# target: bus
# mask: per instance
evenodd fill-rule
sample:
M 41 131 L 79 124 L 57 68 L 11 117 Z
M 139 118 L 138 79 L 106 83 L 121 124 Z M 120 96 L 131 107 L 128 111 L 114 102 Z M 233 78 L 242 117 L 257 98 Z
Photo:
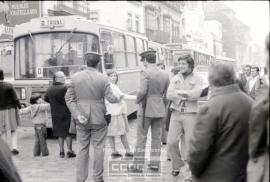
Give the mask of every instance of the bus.
M 85 63 L 83 57 L 86 52 L 94 52 L 102 54 L 102 61 L 99 67 L 99 71 L 105 74 L 107 70 L 113 69 L 118 73 L 119 77 L 118 85 L 124 93 L 135 94 L 139 86 L 139 76 L 142 65 L 140 61 L 139 54 L 147 49 L 147 39 L 144 35 L 133 33 L 103 25 L 98 24 L 84 18 L 77 16 L 58 16 L 56 17 L 48 17 L 36 18 L 24 24 L 18 25 L 14 28 L 14 79 L 13 84 L 20 101 L 28 105 L 31 95 L 37 93 L 44 95 L 47 89 L 52 82 L 53 74 L 57 71 L 63 71 L 67 77 L 67 83 L 69 83 L 70 78 L 74 73 L 78 72 Z M 138 105 L 133 102 L 127 102 L 128 106 L 128 114 L 134 113 L 137 109 Z M 50 118 L 48 120 L 47 127 L 50 128 L 52 127 Z
M 8 81 L 13 79 L 13 41 L 8 39 L 3 39 L 5 40 L 0 40 L 0 68 L 5 71 L 4 72 L 5 80 L 7 80 Z
M 157 63 L 163 63 L 165 66 L 166 71 L 170 72 L 169 71 L 173 68 L 173 61 L 172 52 L 170 48 L 164 44 L 156 43 L 158 42 L 148 41 L 148 45 L 149 49 L 152 49 L 156 51 L 157 53 Z
M 174 44 L 166 44 L 171 50 L 172 51 L 173 59 L 173 63 L 176 68 L 178 64 L 178 61 L 177 61 L 180 56 L 183 55 L 189 54 L 194 60 L 195 64 L 194 71 L 201 76 L 202 76 L 203 80 L 203 87 L 207 87 L 209 85 L 208 82 L 208 69 L 209 65 L 215 62 L 215 56 L 212 54 L 205 52 L 204 51 L 185 47 L 180 44 Z

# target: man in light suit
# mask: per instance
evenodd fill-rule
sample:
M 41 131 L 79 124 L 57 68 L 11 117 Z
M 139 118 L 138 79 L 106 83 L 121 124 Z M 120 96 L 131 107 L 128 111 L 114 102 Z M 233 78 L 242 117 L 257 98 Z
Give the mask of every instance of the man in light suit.
M 77 126 L 76 127 L 77 132 L 78 150 L 78 155 L 76 167 L 76 174 L 77 182 L 85 182 L 88 176 L 89 155 L 89 151 L 90 139 L 93 143 L 94 149 L 94 155 L 93 159 L 94 161 L 93 174 L 95 182 L 103 182 L 104 160 L 104 156 L 105 140 L 107 133 L 107 124 L 104 117 L 106 110 L 104 102 L 104 99 L 106 99 L 110 102 L 114 103 L 119 102 L 121 98 L 114 96 L 110 88 L 108 80 L 106 76 L 98 72 L 97 68 L 101 58 L 99 54 L 94 53 L 86 53 L 85 58 L 88 68 L 73 75 L 71 79 L 71 84 L 67 91 L 65 98 L 68 107 L 71 112 L 72 116 L 76 119 Z
M 137 102 L 140 106 L 138 111 L 137 132 L 137 140 L 136 147 L 134 155 L 134 164 L 131 168 L 133 171 L 142 172 L 143 165 L 145 160 L 145 148 L 147 137 L 148 130 L 151 125 L 151 135 L 152 139 L 151 146 L 151 155 L 149 167 L 150 169 L 158 171 L 160 167 L 161 133 L 162 123 L 166 114 L 164 99 L 169 83 L 169 75 L 164 71 L 159 69 L 156 64 L 156 51 L 151 50 L 141 53 L 142 60 L 146 66 L 146 69 L 141 72 L 140 85 L 140 89 L 137 95 Z

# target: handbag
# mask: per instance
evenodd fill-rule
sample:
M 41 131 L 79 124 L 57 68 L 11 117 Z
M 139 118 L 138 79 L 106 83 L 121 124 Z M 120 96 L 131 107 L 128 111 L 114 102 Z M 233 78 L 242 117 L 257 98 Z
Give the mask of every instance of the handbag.
M 110 125 L 111 119 L 111 114 L 105 114 L 104 117 L 108 127 L 109 123 Z

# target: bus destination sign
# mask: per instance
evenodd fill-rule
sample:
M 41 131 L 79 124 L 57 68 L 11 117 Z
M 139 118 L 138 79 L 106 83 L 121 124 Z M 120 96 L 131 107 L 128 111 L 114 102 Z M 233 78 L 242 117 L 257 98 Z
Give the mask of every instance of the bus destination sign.
M 57 18 L 59 19 L 43 19 L 39 22 L 41 22 L 41 28 L 48 28 L 63 27 L 64 25 L 64 20 Z

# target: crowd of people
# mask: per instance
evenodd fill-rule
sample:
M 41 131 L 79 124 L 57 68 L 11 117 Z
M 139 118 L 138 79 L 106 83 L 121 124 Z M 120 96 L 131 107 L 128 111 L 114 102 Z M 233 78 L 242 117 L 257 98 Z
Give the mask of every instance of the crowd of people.
M 54 73 L 53 83 L 46 92 L 44 99 L 39 95 L 33 95 L 30 100 L 31 105 L 26 108 L 22 108 L 12 85 L 4 81 L 4 72 L 0 70 L 0 161 L 0 179 L 7 181 L 21 181 L 11 158 L 11 154 L 18 155 L 16 130 L 20 123 L 19 115 L 29 114 L 34 125 L 35 135 L 33 156 L 49 156 L 49 151 L 46 142 L 46 117 L 47 111 L 51 112 L 54 135 L 58 137 L 60 151 L 58 156 L 70 158 L 76 157 L 76 182 L 84 182 L 88 179 L 89 153 L 90 141 L 94 147 L 93 168 L 93 177 L 96 182 L 103 182 L 105 142 L 107 137 L 112 150 L 111 157 L 116 158 L 124 156 L 116 149 L 115 138 L 119 136 L 126 151 L 124 155 L 133 162 L 128 168 L 129 172 L 143 173 L 145 168 L 146 143 L 149 129 L 151 127 L 151 149 L 148 169 L 154 171 L 161 171 L 160 157 L 162 144 L 167 144 L 167 157 L 171 164 L 172 176 L 177 176 L 181 173 L 185 175 L 185 182 L 264 182 L 269 181 L 269 57 L 267 61 L 267 76 L 259 76 L 259 67 L 246 65 L 241 75 L 237 76 L 232 64 L 218 62 L 210 65 L 208 77 L 209 87 L 203 88 L 202 78 L 194 70 L 195 64 L 193 59 L 189 54 L 178 57 L 178 68 L 172 70 L 172 77 L 164 69 L 164 65 L 156 63 L 156 53 L 153 49 L 140 54 L 144 67 L 140 75 L 140 85 L 137 95 L 130 95 L 123 93 L 117 85 L 119 75 L 114 71 L 108 71 L 106 76 L 97 70 L 101 60 L 101 55 L 91 52 L 85 54 L 86 66 L 72 76 L 70 85 L 66 86 L 64 73 L 60 71 Z M 131 151 L 127 136 L 129 125 L 127 117 L 127 106 L 125 100 L 132 100 L 139 105 L 137 116 L 137 130 L 135 151 Z M 72 136 L 75 132 L 77 136 L 77 155 L 72 148 Z M 197 103 L 203 97 L 209 98 L 202 106 Z M 68 153 L 65 153 L 64 146 L 66 139 Z M 269 55 L 269 35 L 266 46 Z M 9 144 L 11 150 L 10 154 L 5 143 Z

